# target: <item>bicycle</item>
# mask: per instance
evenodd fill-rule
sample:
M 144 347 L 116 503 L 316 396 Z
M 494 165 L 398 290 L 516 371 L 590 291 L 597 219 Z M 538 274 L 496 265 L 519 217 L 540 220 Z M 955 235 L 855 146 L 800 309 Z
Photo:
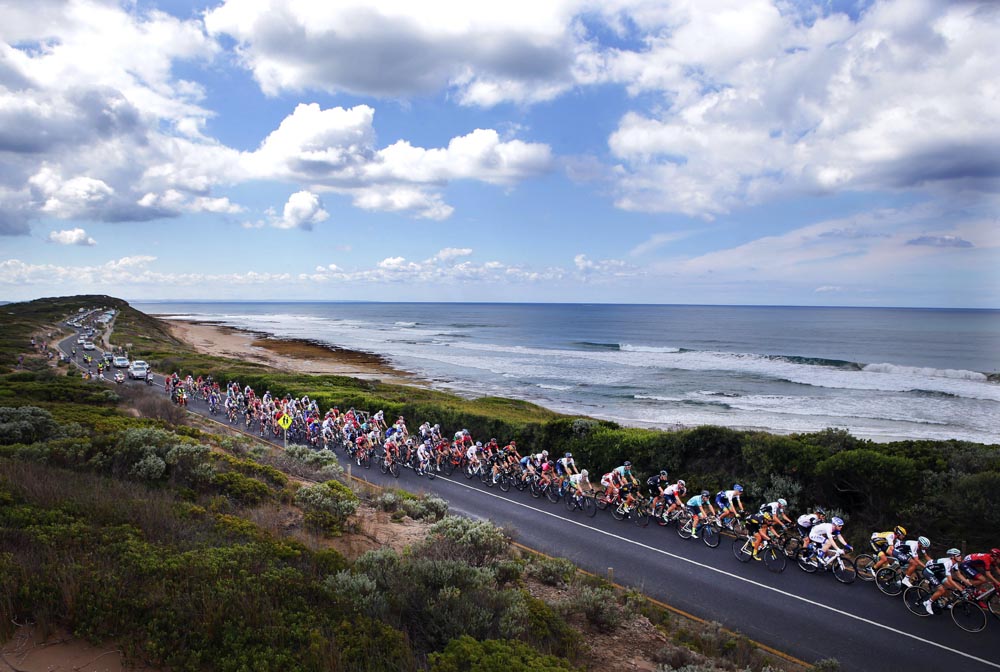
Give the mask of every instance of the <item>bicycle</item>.
M 931 608 L 935 614 L 948 610 L 951 614 L 953 622 L 960 628 L 968 632 L 979 632 L 985 629 L 988 621 L 986 612 L 978 602 L 982 596 L 976 596 L 972 588 L 966 588 L 961 591 L 950 590 L 946 595 L 932 603 Z M 925 603 L 932 594 L 931 589 L 922 583 L 905 589 L 903 596 L 903 600 L 908 610 L 915 615 L 923 617 L 930 616 L 925 607 Z
M 787 557 L 784 551 L 773 545 L 767 536 L 758 549 L 758 556 L 762 557 L 765 565 L 769 571 L 776 573 L 782 573 L 787 565 Z M 735 538 L 732 543 L 733 553 L 740 562 L 747 563 L 753 556 L 753 539 L 748 536 Z
M 529 486 L 532 497 L 539 498 L 544 494 L 547 499 L 553 503 L 557 503 L 560 497 L 558 490 L 554 484 L 550 481 L 542 483 L 536 477 Z
M 875 575 L 874 566 L 878 560 L 872 554 L 866 553 L 855 555 L 854 560 L 858 577 L 864 581 L 870 582 L 875 580 Z
M 644 502 L 640 499 L 636 499 L 630 504 L 625 500 L 619 499 L 617 505 L 611 509 L 612 516 L 617 520 L 623 520 L 630 517 L 636 525 L 642 527 L 646 527 L 649 521 L 648 510 L 648 503 Z
M 418 476 L 425 476 L 429 480 L 433 480 L 436 476 L 436 470 L 433 465 L 431 465 L 429 460 L 420 460 L 415 455 L 414 460 L 415 464 L 414 471 Z
M 905 574 L 906 565 L 901 565 L 897 559 L 892 558 L 889 565 L 878 570 L 875 574 L 875 583 L 880 592 L 886 595 L 893 596 L 897 596 L 904 592 L 906 586 L 901 582 Z
M 565 496 L 564 500 L 567 508 L 571 512 L 581 510 L 589 517 L 595 517 L 597 510 L 594 496 L 583 494 L 577 491 L 574 491 Z
M 852 584 L 856 578 L 856 569 L 853 561 L 845 557 L 845 551 L 838 548 L 825 557 L 820 557 L 811 543 L 799 551 L 797 555 L 797 565 L 804 571 L 808 573 L 815 573 L 819 570 L 832 571 L 838 581 L 845 584 Z
M 398 463 L 392 454 L 390 454 L 383 457 L 380 461 L 380 470 L 382 474 L 390 473 L 393 477 L 398 478 L 399 476 L 399 467 Z
M 685 510 L 678 520 L 677 534 L 683 539 L 688 539 L 694 536 L 700 536 L 704 543 L 711 548 L 717 548 L 721 541 L 719 524 L 714 516 L 701 516 L 697 528 L 693 530 L 692 525 L 694 517 L 689 511 Z

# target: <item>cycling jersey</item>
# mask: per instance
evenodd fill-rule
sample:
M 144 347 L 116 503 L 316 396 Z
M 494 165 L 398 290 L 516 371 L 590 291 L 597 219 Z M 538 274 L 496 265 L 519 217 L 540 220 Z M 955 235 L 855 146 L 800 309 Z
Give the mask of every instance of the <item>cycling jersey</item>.
M 740 493 L 734 490 L 727 490 L 718 492 L 715 499 L 717 505 L 722 508 L 728 508 L 735 505 L 740 499 Z
M 893 555 L 898 560 L 902 562 L 907 562 L 912 558 L 918 555 L 920 547 L 919 542 L 914 540 L 900 541 L 893 550 Z
M 623 481 L 629 479 L 631 475 L 629 470 L 623 466 L 619 466 L 612 471 L 612 473 L 616 473 Z
M 678 498 L 684 494 L 684 492 L 681 487 L 676 484 L 672 484 L 666 488 L 663 495 L 671 499 L 675 499 Z
M 808 513 L 799 516 L 797 519 L 797 523 L 800 527 L 808 529 L 821 521 L 815 513 Z
M 571 467 L 575 467 L 575 463 L 573 458 L 568 458 L 564 457 L 559 459 L 556 463 L 557 470 L 561 473 L 568 473 Z
M 893 548 L 897 545 L 898 541 L 897 537 L 894 532 L 890 531 L 889 532 L 875 533 L 871 535 L 871 543 L 874 548 L 879 551 L 882 551 Z
M 783 507 L 777 502 L 771 502 L 762 505 L 759 510 L 761 512 L 767 512 L 774 516 L 776 516 L 783 511 Z
M 828 539 L 832 540 L 840 534 L 835 528 L 832 523 L 820 523 L 810 528 L 809 537 L 811 541 L 822 544 Z
M 709 505 L 709 502 L 707 498 L 703 498 L 700 494 L 689 499 L 686 506 L 693 508 L 698 508 Z
M 569 483 L 573 486 L 579 489 L 582 485 L 584 478 L 580 473 L 569 475 Z
M 939 559 L 930 562 L 924 567 L 923 575 L 931 581 L 936 586 L 948 576 L 955 567 L 959 564 L 949 557 Z
M 988 571 L 992 568 L 994 561 L 992 555 L 988 553 L 979 553 L 966 556 L 962 564 L 964 564 L 981 571 Z

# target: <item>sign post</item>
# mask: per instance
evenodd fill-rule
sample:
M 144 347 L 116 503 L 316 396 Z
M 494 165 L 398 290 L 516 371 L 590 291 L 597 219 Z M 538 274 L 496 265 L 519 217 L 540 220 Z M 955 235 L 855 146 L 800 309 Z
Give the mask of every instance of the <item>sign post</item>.
M 287 414 L 283 414 L 278 421 L 279 426 L 284 430 L 284 448 L 287 452 L 287 431 L 290 426 L 292 422 L 291 416 Z

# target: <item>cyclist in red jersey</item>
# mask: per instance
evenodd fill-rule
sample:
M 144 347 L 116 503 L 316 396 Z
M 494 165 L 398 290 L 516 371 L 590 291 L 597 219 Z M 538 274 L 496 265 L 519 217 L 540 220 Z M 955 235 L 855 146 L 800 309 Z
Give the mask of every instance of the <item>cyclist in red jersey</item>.
M 988 579 L 996 588 L 1000 589 L 1000 548 L 994 548 L 988 553 L 979 553 L 968 555 L 958 566 L 959 572 L 976 587 L 984 585 Z

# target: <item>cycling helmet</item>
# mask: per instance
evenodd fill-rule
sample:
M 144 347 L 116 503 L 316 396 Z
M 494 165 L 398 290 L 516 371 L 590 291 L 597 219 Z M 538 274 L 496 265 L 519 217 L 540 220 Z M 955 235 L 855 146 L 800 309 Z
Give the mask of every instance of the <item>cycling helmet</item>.
M 995 548 L 991 549 L 991 554 L 999 563 L 1000 561 L 1000 548 Z
M 705 490 L 704 489 L 701 493 L 701 497 L 704 498 L 708 498 L 710 495 L 709 491 Z
M 739 493 L 744 491 L 742 490 L 744 490 L 743 486 L 739 484 L 735 484 L 733 488 L 734 491 Z
M 475 445 L 476 445 L 477 448 L 482 448 L 483 445 L 481 441 L 477 441 Z
M 679 479 L 677 482 L 677 485 L 683 488 L 687 487 L 686 486 L 686 482 L 682 479 Z
M 952 548 L 947 551 L 947 555 L 952 557 L 957 556 L 961 556 L 962 554 L 960 549 L 956 548 Z
M 919 546 L 925 549 L 930 547 L 930 542 L 928 538 L 921 535 L 918 539 Z
M 548 451 L 547 450 L 543 450 L 541 454 L 543 458 L 547 458 L 549 455 Z
M 815 514 L 819 516 L 825 516 L 826 512 L 825 511 L 822 507 L 818 506 L 815 509 Z
M 839 517 L 834 517 L 831 522 L 836 527 L 843 527 L 844 523 L 844 521 Z
M 625 462 L 624 460 L 623 466 L 627 468 L 630 468 L 632 465 L 631 461 L 627 460 Z
M 906 532 L 907 532 L 905 528 L 897 525 L 894 529 L 894 533 L 898 536 L 906 536 Z
M 573 457 L 571 452 L 566 452 L 564 456 L 564 457 L 568 459 Z
M 587 469 L 583 469 L 582 471 L 581 469 L 580 475 L 585 478 L 589 475 L 589 473 Z
M 777 501 L 778 505 L 782 508 L 788 507 L 787 506 L 787 501 L 783 498 L 779 498 Z
M 440 429 L 440 424 L 435 424 L 434 427 L 434 429 Z
M 668 472 L 665 470 L 661 470 L 659 474 L 661 477 L 666 478 L 668 477 Z

